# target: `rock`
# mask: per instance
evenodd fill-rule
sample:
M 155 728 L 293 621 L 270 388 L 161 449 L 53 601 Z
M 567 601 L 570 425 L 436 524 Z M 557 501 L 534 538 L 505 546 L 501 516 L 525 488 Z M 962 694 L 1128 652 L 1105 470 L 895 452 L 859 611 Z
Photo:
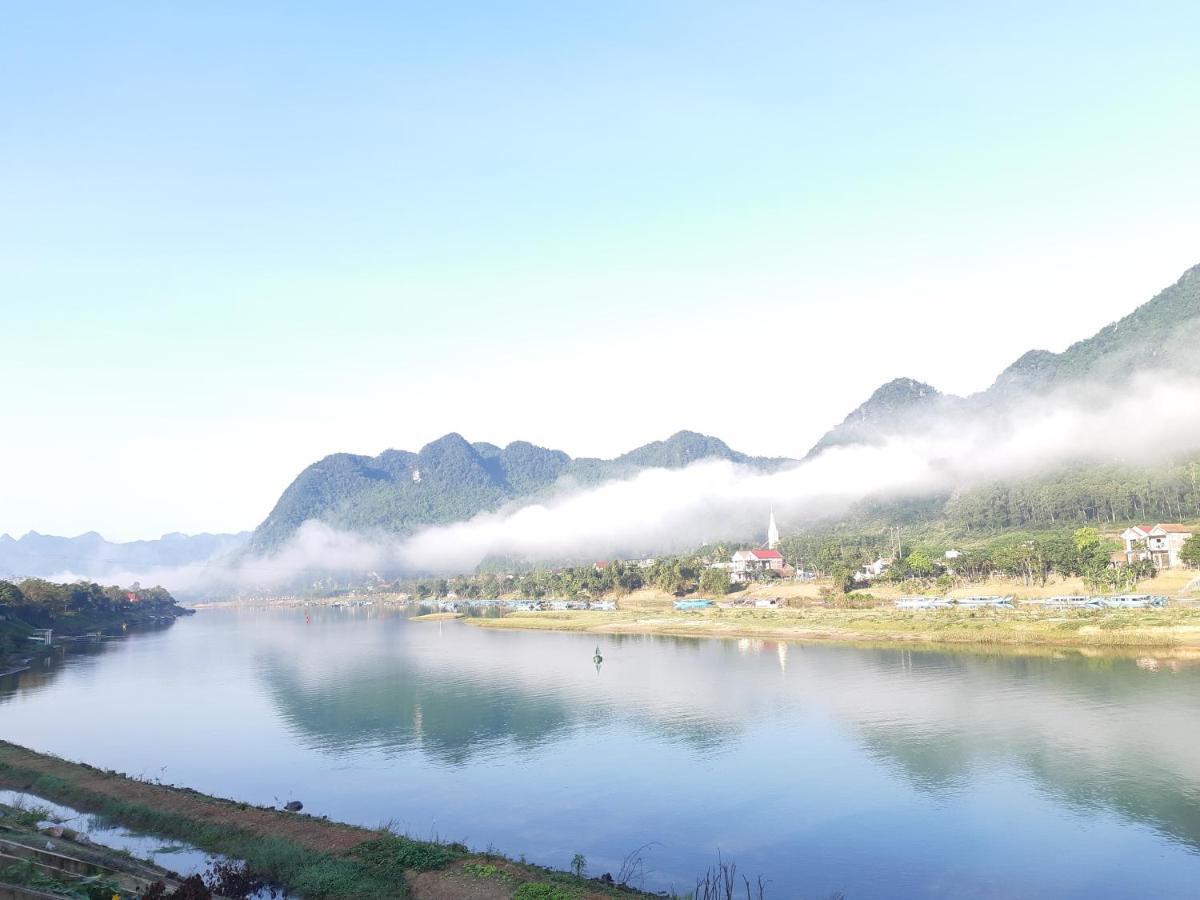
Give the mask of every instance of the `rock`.
M 287 811 L 297 812 L 303 810 L 303 804 L 299 801 L 290 801 L 283 807 Z

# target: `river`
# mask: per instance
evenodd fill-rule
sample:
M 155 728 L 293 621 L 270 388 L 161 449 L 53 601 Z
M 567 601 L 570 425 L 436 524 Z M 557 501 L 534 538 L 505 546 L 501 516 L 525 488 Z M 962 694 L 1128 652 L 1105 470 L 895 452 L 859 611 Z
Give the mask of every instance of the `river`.
M 1200 668 L 1169 658 L 935 651 L 766 642 L 483 630 L 457 621 L 416 623 L 384 609 L 296 609 L 209 609 L 161 631 L 139 634 L 43 670 L 0 679 L 0 737 L 98 766 L 256 803 L 304 802 L 305 811 L 372 827 L 388 822 L 414 836 L 457 840 L 563 869 L 581 852 L 592 875 L 618 871 L 626 855 L 641 846 L 645 888 L 686 890 L 719 853 L 743 873 L 768 880 L 768 898 L 1030 898 L 1195 897 L 1200 878 Z

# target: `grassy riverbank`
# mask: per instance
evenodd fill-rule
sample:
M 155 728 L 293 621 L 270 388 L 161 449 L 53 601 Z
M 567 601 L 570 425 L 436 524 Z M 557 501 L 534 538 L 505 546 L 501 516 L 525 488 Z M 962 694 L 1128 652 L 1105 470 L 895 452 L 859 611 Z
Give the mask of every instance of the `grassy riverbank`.
M 516 612 L 502 618 L 470 619 L 470 623 L 484 628 L 554 630 L 582 632 L 754 638 L 802 641 L 831 641 L 853 643 L 905 643 L 1069 647 L 1082 648 L 1171 648 L 1200 650 L 1200 607 L 1177 604 L 1164 609 L 1124 610 L 1064 610 L 1022 605 L 1010 610 L 986 609 L 897 610 L 886 600 L 866 601 L 863 609 L 826 604 L 812 596 L 784 597 L 791 605 L 777 609 L 711 609 L 683 612 L 672 609 L 671 598 L 653 592 L 640 592 L 624 599 L 616 612 L 570 611 Z
M 254 806 L 204 795 L 189 789 L 150 783 L 41 754 L 0 740 L 0 787 L 23 791 L 93 814 L 140 832 L 182 841 L 201 849 L 245 861 L 250 870 L 305 898 L 414 898 L 418 900 L 573 900 L 640 895 L 633 891 L 505 859 L 493 854 L 473 853 L 461 845 L 413 840 L 384 828 L 372 830 L 305 815 Z

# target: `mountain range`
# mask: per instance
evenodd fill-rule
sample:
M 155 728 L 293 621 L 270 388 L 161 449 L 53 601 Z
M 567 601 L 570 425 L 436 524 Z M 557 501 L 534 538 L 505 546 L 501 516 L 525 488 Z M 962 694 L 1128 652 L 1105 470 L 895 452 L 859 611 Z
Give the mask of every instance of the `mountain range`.
M 519 441 L 502 448 L 486 443 L 470 443 L 459 434 L 449 434 L 415 452 L 388 450 L 375 457 L 336 453 L 307 467 L 284 492 L 266 520 L 255 530 L 249 546 L 263 552 L 279 546 L 307 518 L 355 531 L 406 534 L 424 526 L 463 520 L 483 511 L 537 499 L 564 482 L 586 485 L 629 476 L 647 467 L 679 468 L 701 459 L 725 459 L 768 471 L 799 462 L 791 459 L 754 457 L 735 451 L 715 437 L 685 431 L 609 460 L 577 457 Z M 943 394 L 933 387 L 910 378 L 898 378 L 883 385 L 810 449 L 805 458 L 812 458 L 832 446 L 876 442 L 941 421 L 1020 404 L 1030 398 L 1073 383 L 1116 384 L 1136 370 L 1155 368 L 1200 376 L 1200 264 L 1129 315 L 1059 353 L 1032 349 L 1003 371 L 986 391 L 965 398 Z
M 407 534 L 427 525 L 451 523 L 514 502 L 531 501 L 564 484 L 587 485 L 627 477 L 649 468 L 678 469 L 703 459 L 723 459 L 770 472 L 797 461 L 784 458 L 752 457 L 732 449 L 720 439 L 684 430 L 664 440 L 649 443 L 610 460 L 586 457 L 574 458 L 562 451 L 543 448 L 524 441 L 513 442 L 502 448 L 490 443 L 471 443 L 455 432 L 431 442 L 416 452 L 389 449 L 374 457 L 342 453 L 330 455 L 306 468 L 286 489 L 265 521 L 254 531 L 249 548 L 260 553 L 276 548 L 307 519 L 317 519 L 339 528 L 368 533 Z
M 1128 315 L 1058 353 L 1032 349 L 1006 368 L 987 390 L 967 397 L 943 394 L 934 387 L 909 378 L 898 378 L 880 387 L 837 426 L 822 437 L 806 456 L 810 458 L 831 447 L 856 443 L 876 443 L 888 437 L 920 429 L 933 419 L 944 421 L 1012 407 L 1059 389 L 1081 384 L 1116 387 L 1126 382 L 1134 372 L 1161 371 L 1200 378 L 1200 264 L 1186 271 L 1179 280 Z
M 110 542 L 94 531 L 71 537 L 45 535 L 32 531 L 17 539 L 5 533 L 0 536 L 0 578 L 74 576 L 99 579 L 157 568 L 199 563 L 240 550 L 249 539 L 251 533 L 186 535 L 179 533 L 167 534 L 158 539 L 127 542 Z
M 242 549 L 265 553 L 280 547 L 305 520 L 316 519 L 337 527 L 368 534 L 409 534 L 425 526 L 464 520 L 484 511 L 536 501 L 559 489 L 624 478 L 649 468 L 677 469 L 703 459 L 724 459 L 768 472 L 799 463 L 799 459 L 754 457 L 734 450 L 719 438 L 684 431 L 610 459 L 579 457 L 519 440 L 502 447 L 449 434 L 415 451 L 389 449 L 374 457 L 337 452 L 306 467 L 287 488 L 264 521 L 250 535 L 165 535 L 161 540 L 114 544 L 93 533 L 70 539 L 31 533 L 18 540 L 0 535 L 0 575 L 72 572 L 101 578 L 105 572 L 190 563 Z M 842 444 L 871 443 L 981 412 L 1017 408 L 1032 398 L 1079 383 L 1116 387 L 1135 371 L 1162 370 L 1200 377 L 1200 264 L 1134 312 L 1059 353 L 1032 349 L 1006 368 L 987 390 L 964 398 L 947 394 L 912 378 L 897 378 L 881 386 L 807 452 L 805 460 Z M 1118 514 L 1113 492 L 1129 493 L 1124 509 L 1150 513 L 1152 492 L 1136 486 L 1127 472 L 1094 467 L 1047 474 L 1040 483 L 1004 486 L 1002 494 L 981 498 L 964 494 L 923 505 L 922 515 L 956 515 L 975 508 L 965 523 L 997 528 L 1029 524 L 1028 516 L 1004 510 L 1049 504 L 1034 496 L 1051 482 L 1058 506 L 1096 511 L 1106 502 L 1114 520 Z M 1179 514 L 1197 504 L 1194 469 L 1184 467 L 1171 475 L 1165 466 L 1162 509 Z M 1169 479 L 1194 482 L 1180 488 Z

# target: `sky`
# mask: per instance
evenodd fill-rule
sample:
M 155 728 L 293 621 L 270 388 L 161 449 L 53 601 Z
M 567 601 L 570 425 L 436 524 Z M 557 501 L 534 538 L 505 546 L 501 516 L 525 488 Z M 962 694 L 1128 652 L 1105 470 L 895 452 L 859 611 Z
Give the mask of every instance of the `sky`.
M 330 452 L 415 448 L 451 430 L 500 445 L 519 438 L 580 455 L 610 456 L 684 428 L 715 434 L 745 453 L 798 456 L 886 379 L 909 375 L 956 394 L 981 390 L 1028 348 L 1061 349 L 1130 311 L 1200 260 L 1200 7 L 1193 3 L 546 3 L 39 3 L 7 3 L 0 41 L 0 353 L 5 438 L 0 444 L 0 532 L 74 534 L 93 529 L 115 540 L 254 528 L 302 467 Z

